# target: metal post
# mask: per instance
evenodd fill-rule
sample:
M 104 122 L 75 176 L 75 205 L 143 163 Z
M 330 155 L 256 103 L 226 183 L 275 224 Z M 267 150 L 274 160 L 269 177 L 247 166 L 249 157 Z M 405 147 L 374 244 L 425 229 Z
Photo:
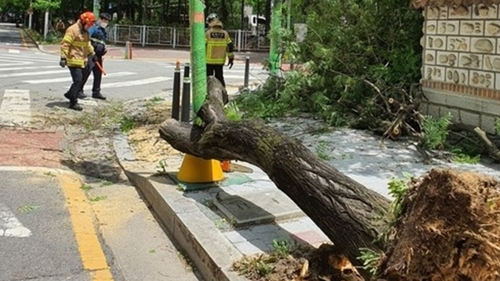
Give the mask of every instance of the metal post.
M 96 18 L 99 18 L 100 2 L 100 0 L 93 0 L 93 12 Z
M 188 63 L 186 63 L 184 67 L 184 78 L 189 77 L 190 75 L 190 64 Z
M 181 70 L 180 67 L 180 63 L 181 62 L 177 61 L 175 70 L 174 75 L 173 90 L 172 111 L 172 118 L 178 120 L 179 122 L 180 112 L 180 82 L 181 78 L 180 74 Z
M 177 29 L 175 28 L 173 28 L 173 34 L 172 32 L 173 36 L 173 46 L 174 50 L 176 48 L 177 36 Z
M 33 14 L 31 11 L 29 14 L 29 19 L 28 28 L 31 29 L 32 27 L 32 18 Z
M 181 104 L 182 108 L 181 115 L 181 121 L 184 122 L 189 122 L 190 116 L 190 110 L 191 112 L 190 105 L 191 100 L 190 98 L 191 90 L 190 88 L 191 84 L 190 77 L 184 77 L 183 82 L 182 100 Z
M 114 37 L 114 43 L 116 46 L 117 40 L 117 30 L 119 26 L 120 25 L 116 24 L 113 26 L 114 31 L 113 29 Z
M 186 62 L 184 69 L 183 87 L 182 94 L 182 100 L 181 104 L 182 108 L 181 113 L 181 121 L 184 122 L 189 122 L 190 117 L 191 99 L 191 90 L 190 69 L 190 64 Z
M 244 87 L 247 88 L 248 88 L 249 84 L 249 75 L 250 61 L 250 57 L 247 56 L 245 59 L 245 66 Z
M 237 51 L 239 52 L 241 51 L 242 43 L 242 30 L 240 30 L 242 29 L 238 30 L 238 35 L 237 39 L 238 37 Z
M 146 27 L 144 24 L 142 27 L 142 32 L 141 30 L 142 36 L 142 47 L 144 47 L 146 43 Z
M 44 39 L 48 38 L 47 37 L 49 25 L 49 12 L 48 8 L 45 12 L 44 23 Z

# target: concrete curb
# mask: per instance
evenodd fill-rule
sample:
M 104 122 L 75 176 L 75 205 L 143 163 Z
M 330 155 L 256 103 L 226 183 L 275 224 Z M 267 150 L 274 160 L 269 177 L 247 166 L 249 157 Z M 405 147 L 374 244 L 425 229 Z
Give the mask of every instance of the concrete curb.
M 114 136 L 113 143 L 116 155 L 119 163 L 128 178 L 141 193 L 146 201 L 157 215 L 160 221 L 193 262 L 205 280 L 222 281 L 243 281 L 245 278 L 230 270 L 233 262 L 242 258 L 242 254 L 232 245 L 216 227 L 200 210 L 193 199 L 183 196 L 182 192 L 177 190 L 177 186 L 164 176 L 155 176 L 154 172 L 138 166 L 136 158 L 128 142 L 127 137 L 120 133 Z

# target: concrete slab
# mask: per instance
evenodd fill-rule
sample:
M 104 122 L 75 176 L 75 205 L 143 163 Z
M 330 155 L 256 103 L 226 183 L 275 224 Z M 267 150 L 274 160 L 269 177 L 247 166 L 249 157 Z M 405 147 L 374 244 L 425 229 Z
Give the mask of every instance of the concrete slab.
M 218 193 L 213 202 L 222 213 L 233 223 L 235 227 L 241 227 L 251 225 L 282 221 L 288 219 L 306 216 L 298 206 L 279 190 L 270 190 L 266 191 L 246 194 L 232 195 L 225 193 Z

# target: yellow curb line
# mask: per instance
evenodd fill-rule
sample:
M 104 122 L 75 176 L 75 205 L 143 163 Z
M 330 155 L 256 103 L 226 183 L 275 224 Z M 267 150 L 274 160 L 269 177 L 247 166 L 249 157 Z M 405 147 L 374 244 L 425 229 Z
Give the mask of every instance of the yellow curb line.
M 107 263 L 106 257 L 102 248 L 92 220 L 92 210 L 82 189 L 80 180 L 74 176 L 66 174 L 61 174 L 58 176 L 66 199 L 66 203 L 70 216 L 76 241 L 84 269 L 90 272 L 93 281 L 113 281 L 114 279 Z
M 19 29 L 19 30 L 21 37 L 21 38 L 23 45 L 24 48 L 28 48 L 27 42 L 26 42 L 24 34 L 24 30 L 23 29 Z

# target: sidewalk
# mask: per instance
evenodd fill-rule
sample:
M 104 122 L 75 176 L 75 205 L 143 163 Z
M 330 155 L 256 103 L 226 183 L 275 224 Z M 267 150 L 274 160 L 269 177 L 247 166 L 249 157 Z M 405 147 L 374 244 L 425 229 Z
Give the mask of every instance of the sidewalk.
M 271 182 L 265 173 L 255 166 L 240 162 L 234 163 L 237 170 L 225 174 L 225 180 L 218 184 L 201 185 L 197 184 L 185 185 L 175 182 L 175 176 L 179 169 L 183 159 L 182 157 L 168 157 L 163 161 L 167 162 L 165 171 L 168 175 L 158 175 L 158 163 L 149 163 L 137 159 L 125 135 L 116 135 L 114 141 L 115 151 L 120 164 L 131 182 L 139 189 L 148 203 L 156 213 L 158 218 L 191 259 L 206 280 L 223 281 L 247 280 L 231 270 L 233 262 L 240 260 L 244 255 L 251 255 L 273 251 L 273 240 L 286 240 L 291 243 L 304 243 L 317 246 L 330 241 L 325 234 L 285 195 Z

